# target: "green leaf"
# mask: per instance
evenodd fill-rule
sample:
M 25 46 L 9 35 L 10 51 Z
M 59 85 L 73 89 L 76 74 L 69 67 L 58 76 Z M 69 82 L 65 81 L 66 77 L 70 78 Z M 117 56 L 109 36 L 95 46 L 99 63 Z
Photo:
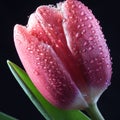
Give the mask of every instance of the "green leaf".
M 10 116 L 2 112 L 0 112 L 0 120 L 17 120 L 17 119 Z
M 12 62 L 8 60 L 7 62 L 10 69 L 12 73 L 24 91 L 35 106 L 38 110 L 46 119 L 47 120 L 90 120 L 87 116 L 80 111 L 78 110 L 62 110 L 55 107 L 48 102 L 39 92 L 33 84 L 28 76 L 24 70 L 23 70 L 18 66 Z

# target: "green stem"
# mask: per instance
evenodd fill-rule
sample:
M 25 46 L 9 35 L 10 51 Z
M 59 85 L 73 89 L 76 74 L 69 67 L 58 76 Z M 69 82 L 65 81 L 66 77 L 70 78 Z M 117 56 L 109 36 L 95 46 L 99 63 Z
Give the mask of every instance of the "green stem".
M 97 104 L 93 103 L 95 104 L 90 104 L 88 108 L 87 107 L 86 111 L 90 116 L 92 120 L 105 120 L 99 110 L 97 106 Z

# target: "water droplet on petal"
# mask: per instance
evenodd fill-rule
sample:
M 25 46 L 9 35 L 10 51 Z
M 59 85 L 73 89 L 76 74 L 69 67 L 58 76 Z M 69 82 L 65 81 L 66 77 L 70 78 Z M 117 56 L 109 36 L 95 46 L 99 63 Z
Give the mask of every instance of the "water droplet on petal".
M 89 51 L 93 49 L 92 48 L 91 45 L 88 49 Z
M 93 19 L 91 16 L 87 17 L 91 20 Z
M 75 37 L 78 38 L 79 37 L 79 33 L 76 33 Z
M 104 53 L 101 51 L 100 54 L 101 55 Z
M 95 30 L 92 30 L 93 35 L 95 32 Z
M 82 8 L 81 4 L 80 6 L 79 4 L 78 8 Z
M 39 75 L 39 74 L 35 69 L 33 72 L 35 75 Z
M 88 24 L 88 28 L 91 28 L 92 26 L 92 24 Z
M 88 16 L 87 18 L 85 15 L 84 20 L 88 20 Z
M 99 50 L 102 50 L 102 46 L 99 46 Z
M 83 23 L 82 22 L 81 27 L 84 27 L 86 25 Z
M 91 65 L 93 62 L 94 64 L 94 60 L 90 60 Z
M 85 47 L 87 44 L 86 40 L 83 44 Z
M 100 70 L 97 68 L 96 71 L 97 72 Z
M 84 14 L 83 10 L 80 14 L 82 17 Z
M 81 32 L 82 36 L 86 31 L 84 28 Z
M 89 40 L 93 40 L 93 37 L 91 36 L 90 35 Z
M 76 7 L 75 6 L 74 3 L 71 7 L 72 8 Z
M 78 25 L 77 27 L 79 30 L 80 26 L 80 25 Z
M 86 52 L 86 49 L 83 49 L 82 51 L 83 53 Z

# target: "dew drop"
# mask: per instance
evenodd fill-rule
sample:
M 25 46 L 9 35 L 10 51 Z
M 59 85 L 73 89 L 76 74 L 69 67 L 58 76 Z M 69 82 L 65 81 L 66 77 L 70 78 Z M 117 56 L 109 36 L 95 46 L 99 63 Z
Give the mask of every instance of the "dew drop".
M 88 24 L 88 28 L 91 28 L 93 26 L 90 24 Z
M 73 17 L 71 16 L 68 18 L 73 19 Z
M 79 33 L 76 33 L 75 37 L 78 38 L 79 37 Z
M 97 72 L 100 70 L 97 68 L 96 71 Z
M 38 57 L 36 57 L 36 60 L 40 60 L 40 58 Z
M 51 27 L 51 24 L 48 24 L 49 27 Z
M 82 36 L 86 31 L 84 28 L 81 32 Z
M 47 59 L 44 59 L 45 62 L 47 62 Z
M 30 46 L 29 48 L 28 46 L 27 50 L 31 50 Z
M 80 22 L 82 22 L 84 20 L 80 18 Z
M 82 17 L 84 14 L 83 10 L 80 14 Z
M 71 7 L 71 8 L 75 8 L 75 7 L 74 3 Z
M 93 62 L 94 64 L 94 60 L 90 60 L 91 65 Z
M 101 38 L 104 38 L 104 35 L 102 33 Z
M 95 38 L 98 39 L 98 35 L 95 35 Z
M 40 53 L 40 56 L 43 56 L 43 53 Z
M 95 61 L 98 61 L 98 58 L 95 58 Z
M 102 60 L 105 60 L 105 57 L 102 57 Z
M 110 66 L 107 62 L 106 66 L 109 68 Z
M 82 22 L 81 27 L 84 27 L 86 25 L 83 23 Z
M 88 20 L 88 16 L 87 18 L 85 15 L 84 20 Z
M 100 55 L 104 54 L 102 53 L 104 52 L 100 51 Z
M 37 49 L 36 51 L 39 52 L 41 50 Z
M 89 51 L 93 49 L 92 48 L 91 45 L 88 49 Z
M 39 75 L 38 71 L 34 70 L 33 72 L 35 75 Z
M 93 40 L 93 37 L 91 36 L 90 35 L 89 40 Z
M 31 50 L 30 49 L 30 53 L 33 54 L 33 51 Z
M 95 30 L 92 30 L 93 35 L 95 32 Z
M 83 44 L 85 47 L 87 44 L 86 40 Z
M 99 46 L 99 50 L 102 50 L 102 46 Z
M 83 49 L 82 51 L 83 53 L 86 52 L 86 49 Z
M 91 16 L 87 17 L 91 20 L 93 19 Z
M 40 65 L 40 62 L 37 62 L 37 65 Z
M 77 27 L 79 30 L 80 26 L 80 25 L 78 25 Z
M 63 21 L 64 22 L 68 21 L 64 18 Z
M 89 70 L 88 73 L 92 73 L 92 70 Z

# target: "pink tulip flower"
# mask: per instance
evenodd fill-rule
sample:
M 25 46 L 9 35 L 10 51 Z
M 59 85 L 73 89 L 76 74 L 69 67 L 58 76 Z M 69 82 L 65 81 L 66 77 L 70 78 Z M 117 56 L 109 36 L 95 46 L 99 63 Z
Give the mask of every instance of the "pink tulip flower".
M 111 66 L 111 61 L 108 47 L 107 47 L 105 39 L 98 22 L 92 13 L 84 4 L 79 1 L 75 0 L 67 0 L 58 4 L 57 3 L 57 7 L 48 5 L 48 6 L 44 5 L 37 8 L 37 9 L 34 13 L 30 15 L 27 26 L 15 25 L 14 30 L 14 40 L 17 51 L 20 58 L 26 71 L 31 79 L 33 83 L 41 94 L 51 103 L 56 106 L 65 109 L 83 109 L 87 108 L 91 104 L 97 102 L 100 96 L 110 84 L 111 74 L 112 73 Z

